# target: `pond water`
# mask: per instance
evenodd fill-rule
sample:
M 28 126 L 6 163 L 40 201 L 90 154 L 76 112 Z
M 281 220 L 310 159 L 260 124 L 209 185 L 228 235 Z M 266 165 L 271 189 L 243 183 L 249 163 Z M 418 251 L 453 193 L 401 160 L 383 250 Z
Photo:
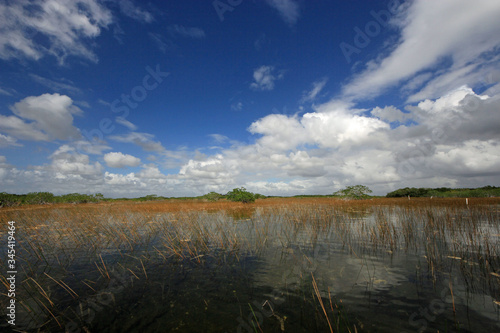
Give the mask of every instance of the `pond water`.
M 49 260 L 55 264 L 42 271 L 69 287 L 46 279 L 50 299 L 56 300 L 52 316 L 46 312 L 40 302 L 25 295 L 30 314 L 19 312 L 19 327 L 29 330 L 79 332 L 326 332 L 334 331 L 351 332 L 489 332 L 500 331 L 500 279 L 498 263 L 499 227 L 496 219 L 456 212 L 432 211 L 432 218 L 423 214 L 390 208 L 335 213 L 330 209 L 317 211 L 256 210 L 249 216 L 232 216 L 225 213 L 200 213 L 184 216 L 185 223 L 182 217 L 164 214 L 146 218 L 130 214 L 125 221 L 110 218 L 108 223 L 124 226 L 142 221 L 135 230 L 137 246 L 117 246 L 111 242 L 97 252 L 80 248 Z M 70 256 L 74 259 L 62 270 L 58 270 L 56 263 Z M 429 224 L 431 220 L 436 230 L 431 232 Z M 102 234 L 101 243 L 108 236 Z

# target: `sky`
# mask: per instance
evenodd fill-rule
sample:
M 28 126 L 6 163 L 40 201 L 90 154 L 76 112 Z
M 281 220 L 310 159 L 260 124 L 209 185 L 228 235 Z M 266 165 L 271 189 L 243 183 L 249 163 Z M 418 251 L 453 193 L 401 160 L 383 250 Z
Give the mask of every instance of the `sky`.
M 363 184 L 380 196 L 402 187 L 476 187 L 500 184 L 500 2 L 488 0 L 385 1 L 227 0 L 187 1 L 81 0 L 4 0 L 0 2 L 0 192 L 101 193 L 108 197 L 135 197 L 152 194 L 170 197 L 201 195 L 213 191 L 223 194 L 237 187 L 268 195 L 329 194 L 351 185 Z

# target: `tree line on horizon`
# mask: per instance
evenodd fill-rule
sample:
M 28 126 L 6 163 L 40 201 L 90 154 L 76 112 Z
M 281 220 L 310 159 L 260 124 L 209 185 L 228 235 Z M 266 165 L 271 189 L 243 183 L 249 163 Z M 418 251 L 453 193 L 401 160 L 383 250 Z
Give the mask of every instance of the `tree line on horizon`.
M 500 197 L 500 187 L 488 185 L 483 187 L 477 188 L 449 188 L 445 187 L 435 188 L 422 188 L 408 187 L 399 189 L 391 192 L 385 196 L 389 198 L 406 197 L 443 197 L 465 197 L 463 198 L 472 197 Z
M 23 205 L 35 205 L 59 203 L 95 203 L 105 201 L 119 201 L 123 200 L 138 201 L 153 201 L 168 200 L 197 199 L 207 201 L 229 200 L 230 201 L 248 203 L 253 202 L 257 199 L 264 199 L 273 196 L 267 196 L 260 194 L 247 191 L 243 186 L 232 190 L 225 194 L 221 194 L 213 191 L 201 196 L 193 197 L 166 197 L 153 194 L 135 198 L 119 198 L 115 199 L 105 198 L 103 194 L 99 193 L 93 194 L 87 194 L 73 193 L 61 195 L 55 195 L 49 192 L 32 192 L 25 194 L 11 194 L 4 192 L 0 193 L 0 207 L 7 207 Z M 411 197 L 500 197 L 500 187 L 492 186 L 488 185 L 480 188 L 449 188 L 445 187 L 435 188 L 424 188 L 406 187 L 387 193 L 386 198 Z M 369 194 L 373 192 L 366 186 L 362 185 L 349 186 L 330 195 L 297 195 L 293 197 L 332 197 L 358 200 L 374 198 Z

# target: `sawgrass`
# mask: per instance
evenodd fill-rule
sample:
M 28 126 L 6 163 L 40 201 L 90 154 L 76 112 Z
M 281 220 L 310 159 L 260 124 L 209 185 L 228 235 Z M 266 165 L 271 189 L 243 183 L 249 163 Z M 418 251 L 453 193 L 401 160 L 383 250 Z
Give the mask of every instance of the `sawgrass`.
M 1 231 L 6 233 L 7 221 L 14 220 L 17 226 L 18 298 L 20 309 L 29 315 L 36 326 L 43 330 L 60 329 L 75 316 L 74 304 L 103 290 L 113 280 L 112 271 L 121 266 L 130 272 L 132 281 L 148 283 L 159 264 L 182 268 L 185 263 L 203 265 L 210 261 L 212 265 L 225 265 L 229 262 L 237 263 L 248 254 L 258 255 L 271 244 L 281 244 L 283 251 L 291 244 L 301 243 L 313 246 L 322 242 L 338 242 L 346 252 L 358 257 L 365 254 L 387 256 L 398 252 L 424 255 L 428 266 L 423 273 L 435 282 L 439 274 L 458 266 L 462 278 L 472 291 L 487 293 L 498 299 L 500 292 L 500 198 L 476 198 L 467 200 L 454 198 L 376 198 L 369 200 L 343 200 L 335 198 L 270 198 L 247 204 L 226 201 L 208 202 L 193 200 L 139 202 L 106 202 L 82 205 L 63 204 L 6 208 L 0 210 Z M 340 314 L 330 295 L 323 300 L 313 275 L 314 297 L 319 301 L 321 314 L 331 331 L 345 320 L 345 311 Z M 0 280 L 6 285 L 6 276 L 1 275 Z M 346 328 L 353 331 L 355 327 Z

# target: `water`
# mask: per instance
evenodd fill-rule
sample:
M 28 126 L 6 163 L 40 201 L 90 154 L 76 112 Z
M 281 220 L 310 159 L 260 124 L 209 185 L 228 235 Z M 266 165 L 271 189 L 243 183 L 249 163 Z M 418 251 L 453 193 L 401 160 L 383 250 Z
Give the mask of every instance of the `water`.
M 481 268 L 484 263 L 475 255 L 479 242 L 498 248 L 498 221 L 480 220 L 474 228 L 482 236 L 476 241 L 466 237 L 471 223 L 447 229 L 440 234 L 424 232 L 426 226 L 421 215 L 411 212 L 414 225 L 413 240 L 403 234 L 409 219 L 402 220 L 405 212 L 397 209 L 369 209 L 364 211 L 336 212 L 330 208 L 313 211 L 291 211 L 285 209 L 268 211 L 259 208 L 249 216 L 232 216 L 225 213 L 194 213 L 187 215 L 160 214 L 151 219 L 131 214 L 123 222 L 111 217 L 107 223 L 121 226 L 136 223 L 143 225 L 128 233 L 131 240 L 105 243 L 106 235 L 97 237 L 103 246 L 98 250 L 75 248 L 73 252 L 68 251 L 71 242 L 62 242 L 67 245 L 65 254 L 48 260 L 54 263 L 36 274 L 43 277 L 45 273 L 69 286 L 79 297 L 73 295 L 60 285 L 46 278 L 45 288 L 51 299 L 56 300 L 50 315 L 43 309 L 43 297 L 25 295 L 24 303 L 32 310 L 29 316 L 20 309 L 20 325 L 29 330 L 80 332 L 302 332 L 355 331 L 378 332 L 456 332 L 491 332 L 500 330 L 499 312 L 500 278 Z M 35 287 L 26 279 L 24 288 L 34 294 Z M 444 212 L 437 210 L 434 218 L 445 218 Z M 384 230 L 393 230 L 398 238 L 384 234 Z M 490 258 L 489 266 L 499 262 L 496 255 Z M 55 264 L 62 261 L 69 263 L 63 269 Z M 131 246 L 133 236 L 139 240 Z M 183 223 L 171 222 L 174 218 Z M 166 246 L 177 245 L 173 250 Z

